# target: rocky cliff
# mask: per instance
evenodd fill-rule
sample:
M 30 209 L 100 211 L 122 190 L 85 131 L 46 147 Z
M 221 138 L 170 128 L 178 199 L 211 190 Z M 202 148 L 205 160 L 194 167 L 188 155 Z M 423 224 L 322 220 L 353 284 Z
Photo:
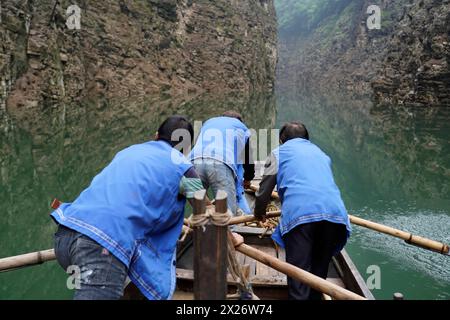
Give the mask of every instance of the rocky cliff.
M 0 47 L 0 111 L 8 110 L 12 113 L 19 109 L 30 113 L 56 107 L 62 108 L 65 103 L 96 97 L 112 98 L 161 93 L 172 95 L 212 92 L 266 92 L 272 90 L 277 57 L 276 20 L 273 0 L 154 0 L 142 1 L 120 0 L 91 1 L 19 0 L 1 1 Z M 75 24 L 67 25 L 68 20 L 75 17 L 76 12 L 67 8 L 75 3 L 79 7 L 80 29 Z
M 411 105 L 415 106 L 450 105 L 450 0 L 370 0 L 318 0 L 313 3 L 309 0 L 277 0 L 277 7 L 280 18 L 280 66 L 278 72 L 279 81 L 278 86 L 282 89 L 329 91 L 339 92 L 344 95 L 370 95 L 377 104 Z M 369 29 L 367 21 L 370 15 L 366 12 L 370 5 L 378 5 L 381 10 L 381 29 Z

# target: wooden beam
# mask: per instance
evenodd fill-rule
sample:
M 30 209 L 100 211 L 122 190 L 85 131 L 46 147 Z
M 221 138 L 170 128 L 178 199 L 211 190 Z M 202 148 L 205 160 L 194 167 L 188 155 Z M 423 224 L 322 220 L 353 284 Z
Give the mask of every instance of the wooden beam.
M 255 222 L 259 220 L 254 216 L 252 215 L 243 215 L 245 216 L 240 216 L 231 218 L 229 225 L 235 225 L 245 223 Z M 276 218 L 281 216 L 281 211 L 278 211 L 274 212 L 269 212 L 265 215 L 267 219 L 272 218 Z
M 217 193 L 215 200 L 215 204 L 216 212 L 221 213 L 226 213 L 228 209 L 227 204 L 227 194 L 225 191 L 219 190 Z
M 227 234 L 228 226 L 218 227 L 209 222 L 204 227 L 195 227 L 193 238 L 194 246 L 194 300 L 225 300 L 227 291 Z M 198 191 L 194 196 L 194 215 L 205 214 L 206 210 L 205 200 L 206 196 L 206 190 Z M 217 194 L 215 208 L 210 208 L 207 210 L 215 210 L 222 213 L 227 211 L 226 200 L 227 196 L 225 192 L 219 191 Z
M 205 200 L 206 196 L 206 190 L 199 190 L 201 191 L 197 191 L 194 195 L 193 212 L 194 215 L 203 214 L 206 212 L 206 204 Z

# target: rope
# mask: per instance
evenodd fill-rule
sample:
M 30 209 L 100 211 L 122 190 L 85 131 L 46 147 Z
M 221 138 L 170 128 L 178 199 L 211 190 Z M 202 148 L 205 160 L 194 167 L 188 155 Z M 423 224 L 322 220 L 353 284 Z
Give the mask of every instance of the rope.
M 203 231 L 205 230 L 205 226 L 210 222 L 216 226 L 228 226 L 230 220 L 232 216 L 230 211 L 223 213 L 219 213 L 212 209 L 207 209 L 204 214 L 198 214 L 192 215 L 188 220 L 188 226 L 191 228 L 202 227 Z
M 227 257 L 228 265 L 228 269 L 233 278 L 237 283 L 238 289 L 238 293 L 239 297 L 248 296 L 253 300 L 257 299 L 253 292 L 251 284 L 248 280 L 246 276 L 244 275 L 242 266 L 238 262 L 236 256 L 236 252 L 234 244 L 233 244 L 231 232 L 229 231 L 227 239 L 228 251 Z
M 183 225 L 181 236 L 179 240 L 177 241 L 179 242 L 181 242 L 179 243 L 184 242 L 189 233 L 193 231 L 193 229 L 191 227 Z

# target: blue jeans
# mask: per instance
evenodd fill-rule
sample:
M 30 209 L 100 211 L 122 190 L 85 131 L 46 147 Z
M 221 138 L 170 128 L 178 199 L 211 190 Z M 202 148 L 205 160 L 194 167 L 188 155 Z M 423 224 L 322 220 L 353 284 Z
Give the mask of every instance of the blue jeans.
M 62 268 L 71 274 L 67 282 L 68 286 L 75 290 L 74 296 L 74 300 L 115 300 L 120 299 L 123 295 L 124 287 L 127 275 L 127 269 L 125 265 L 108 251 L 96 242 L 88 237 L 80 233 L 60 225 L 54 237 L 55 243 L 55 253 L 58 261 Z
M 237 211 L 236 186 L 236 179 L 233 170 L 223 162 L 211 159 L 196 159 L 194 163 L 195 168 L 202 181 L 203 185 L 206 189 L 211 188 L 215 197 L 218 190 L 224 190 L 227 194 L 227 204 L 230 211 L 235 215 Z

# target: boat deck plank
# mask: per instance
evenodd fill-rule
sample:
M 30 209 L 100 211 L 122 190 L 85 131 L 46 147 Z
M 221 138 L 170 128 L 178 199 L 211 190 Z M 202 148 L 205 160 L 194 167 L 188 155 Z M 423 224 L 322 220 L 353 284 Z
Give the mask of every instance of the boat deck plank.
M 275 270 L 260 262 L 257 262 L 256 265 L 255 276 L 262 277 L 266 277 L 276 275 L 278 272 Z M 277 256 L 276 249 L 273 247 L 269 247 L 258 245 L 254 245 L 253 247 L 258 250 L 262 251 L 271 256 L 275 257 Z
M 239 252 L 236 252 L 236 258 L 239 265 L 241 265 L 241 266 L 246 264 L 246 260 L 247 256 Z
M 250 268 L 249 276 L 250 274 L 249 278 L 252 279 L 256 276 L 256 267 L 257 261 L 249 257 L 247 257 L 246 262 L 247 266 L 248 264 Z

